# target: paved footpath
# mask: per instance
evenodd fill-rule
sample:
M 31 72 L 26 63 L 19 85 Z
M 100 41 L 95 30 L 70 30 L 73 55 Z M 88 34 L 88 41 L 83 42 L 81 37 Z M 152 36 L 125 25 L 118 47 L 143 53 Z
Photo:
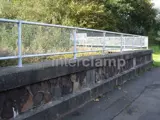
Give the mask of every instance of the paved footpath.
M 70 114 L 61 119 L 62 120 L 160 120 L 160 68 L 155 68 L 145 73 L 136 79 L 128 82 L 124 85 L 118 88 L 112 92 L 105 95 L 100 98 L 85 105 L 85 106 Z

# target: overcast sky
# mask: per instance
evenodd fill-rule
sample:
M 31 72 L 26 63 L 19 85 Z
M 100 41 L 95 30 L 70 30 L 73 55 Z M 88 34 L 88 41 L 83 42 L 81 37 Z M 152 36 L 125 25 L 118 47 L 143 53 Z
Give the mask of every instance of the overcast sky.
M 160 9 L 160 0 L 152 0 L 155 5 L 155 7 Z

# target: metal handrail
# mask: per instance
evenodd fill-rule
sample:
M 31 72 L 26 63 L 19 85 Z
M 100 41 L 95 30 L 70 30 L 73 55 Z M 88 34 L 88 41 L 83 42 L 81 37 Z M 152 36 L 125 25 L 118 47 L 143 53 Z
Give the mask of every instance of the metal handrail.
M 93 51 L 77 51 L 77 35 L 76 37 L 77 30 L 83 30 L 87 31 L 98 32 L 103 33 L 104 41 L 106 36 L 106 33 L 111 34 L 120 35 L 121 37 L 121 46 L 120 51 L 123 52 L 123 36 L 141 37 L 146 37 L 144 36 L 139 35 L 131 34 L 116 32 L 102 30 L 92 29 L 76 27 L 69 26 L 65 26 L 61 25 L 51 24 L 36 22 L 32 22 L 20 20 L 14 20 L 2 18 L 0 18 L 0 22 L 17 23 L 18 25 L 18 55 L 16 56 L 0 57 L 0 60 L 17 59 L 18 59 L 18 67 L 22 67 L 23 66 L 22 63 L 22 59 L 25 58 L 33 57 L 48 56 L 57 55 L 70 54 L 74 54 L 74 59 L 78 58 L 76 57 L 77 53 L 92 52 L 96 52 L 95 50 Z M 73 35 L 74 40 L 73 38 L 74 46 L 74 51 L 72 52 L 64 52 L 54 53 L 38 54 L 26 55 L 22 55 L 22 24 L 35 25 L 51 27 L 63 28 L 72 29 L 73 31 L 73 32 L 74 37 Z M 105 48 L 105 41 L 102 47 L 102 52 L 104 55 Z M 133 41 L 132 42 L 133 44 Z M 133 48 L 133 45 L 132 46 Z

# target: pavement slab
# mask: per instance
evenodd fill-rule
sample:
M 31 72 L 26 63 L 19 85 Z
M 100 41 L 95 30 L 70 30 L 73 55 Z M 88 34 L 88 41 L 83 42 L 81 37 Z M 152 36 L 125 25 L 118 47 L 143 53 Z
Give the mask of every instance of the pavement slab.
M 135 79 L 127 82 L 127 83 L 122 86 L 119 87 L 113 91 L 102 96 L 88 103 L 84 106 L 82 107 L 62 118 L 59 120 L 160 120 L 160 72 L 160 68 L 154 68 L 150 71 L 148 71 Z

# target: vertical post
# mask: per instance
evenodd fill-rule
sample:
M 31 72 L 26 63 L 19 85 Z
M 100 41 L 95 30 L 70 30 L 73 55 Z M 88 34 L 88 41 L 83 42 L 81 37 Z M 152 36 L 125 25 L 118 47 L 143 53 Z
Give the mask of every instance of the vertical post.
M 146 36 L 144 41 L 146 41 L 147 47 L 146 49 L 149 49 L 149 38 L 147 37 Z
M 143 49 L 142 42 L 143 44 L 143 37 L 140 37 L 140 48 Z
M 123 48 L 125 51 L 126 47 L 126 38 L 127 37 L 123 38 Z
M 74 41 L 73 39 L 74 45 L 74 59 L 77 59 L 77 33 L 76 35 L 77 29 L 74 29 L 73 31 L 73 35 Z
M 18 67 L 22 67 L 22 23 L 20 20 L 18 23 Z
M 105 42 L 106 34 L 107 33 L 103 32 L 103 44 L 102 53 L 104 56 L 105 52 Z
M 132 43 L 132 50 L 134 50 L 134 44 L 135 36 L 133 36 Z
M 122 54 L 123 50 L 123 34 L 121 34 L 121 46 L 120 51 Z

